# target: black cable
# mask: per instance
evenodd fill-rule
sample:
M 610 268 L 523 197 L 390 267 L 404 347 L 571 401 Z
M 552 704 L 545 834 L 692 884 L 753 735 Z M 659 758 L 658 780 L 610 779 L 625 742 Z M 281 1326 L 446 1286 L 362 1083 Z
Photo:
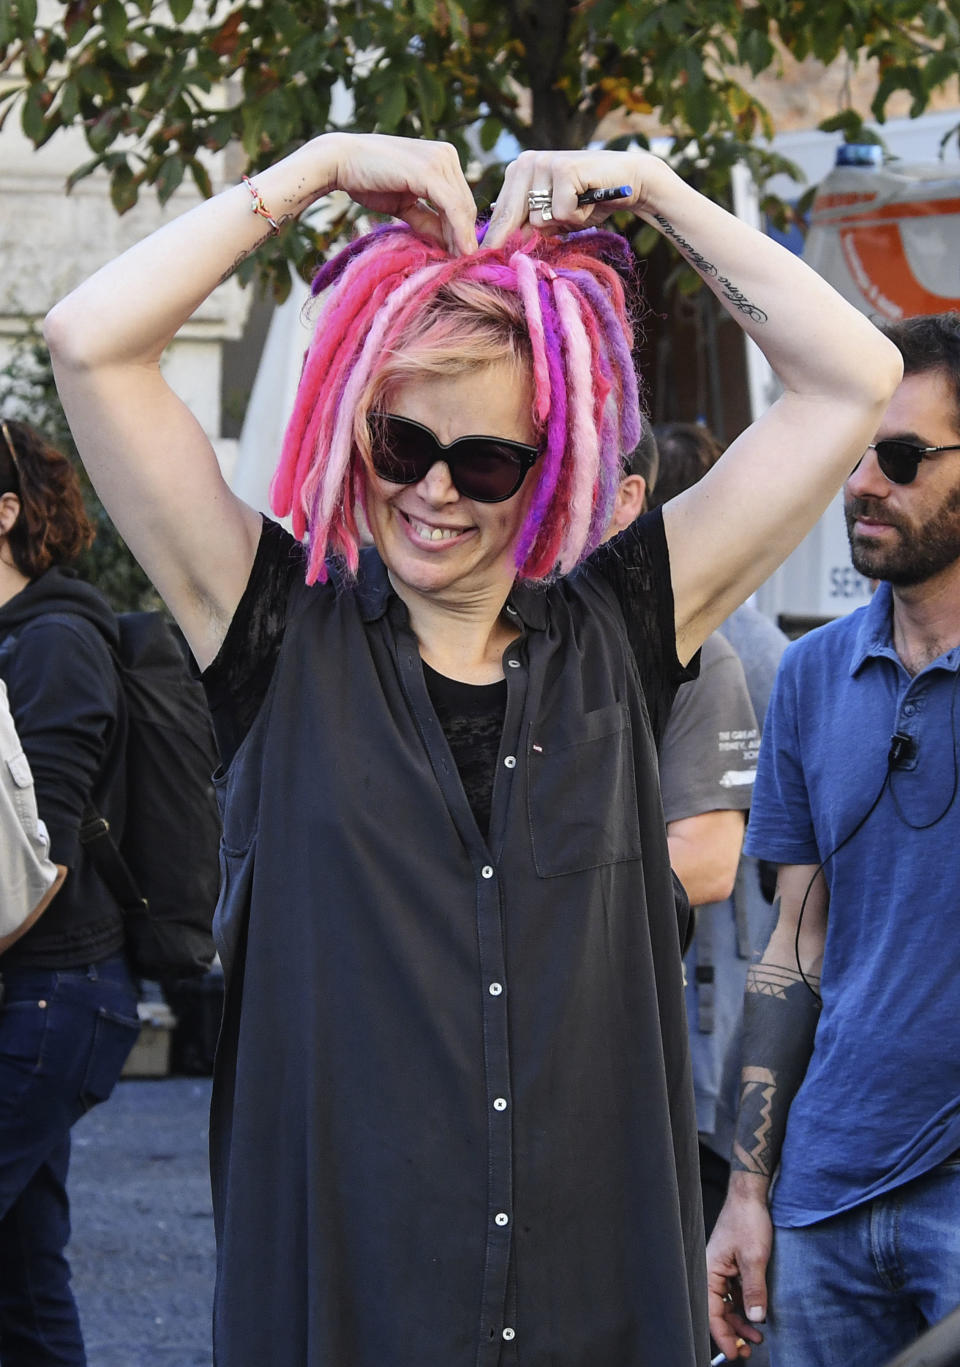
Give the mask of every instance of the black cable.
M 898 760 L 898 755 L 893 743 L 888 754 L 887 767 L 880 789 L 867 810 L 852 829 L 817 866 L 804 892 L 798 917 L 794 945 L 797 968 L 803 982 L 820 1006 L 823 999 L 806 977 L 800 958 L 800 936 L 803 917 L 809 896 L 818 875 L 822 873 L 827 863 L 849 843 L 863 827 L 878 805 L 889 782 L 892 801 L 901 820 L 911 829 L 917 831 L 931 829 L 946 817 L 954 803 L 960 783 L 960 768 L 957 755 L 956 706 L 960 668 L 955 672 L 951 694 L 950 715 L 950 725 L 953 765 L 953 780 L 951 794 L 946 804 L 937 816 L 929 821 L 921 823 L 913 823 L 904 812 L 896 795 L 892 779 Z

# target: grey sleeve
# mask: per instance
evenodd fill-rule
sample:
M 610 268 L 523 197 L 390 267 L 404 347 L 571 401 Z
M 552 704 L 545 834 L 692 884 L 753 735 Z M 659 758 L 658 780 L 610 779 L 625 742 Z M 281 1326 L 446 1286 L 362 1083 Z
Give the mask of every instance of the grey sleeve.
M 45 826 L 38 816 L 31 771 L 9 712 L 5 685 L 0 680 L 0 938 L 15 932 L 37 905 L 56 878 L 56 867 L 48 858 L 49 840 Z
M 680 686 L 665 730 L 660 759 L 660 774 L 665 818 L 668 823 L 715 810 L 747 810 L 750 806 L 759 742 L 759 732 L 742 666 L 733 648 L 716 632 L 703 644 L 700 677 Z

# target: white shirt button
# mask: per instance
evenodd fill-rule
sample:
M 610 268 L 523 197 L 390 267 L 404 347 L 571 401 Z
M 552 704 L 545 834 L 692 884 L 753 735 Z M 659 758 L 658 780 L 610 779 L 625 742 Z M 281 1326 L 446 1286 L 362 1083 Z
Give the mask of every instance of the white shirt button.
M 516 757 L 512 755 L 508 755 L 504 760 L 504 764 L 509 770 L 515 767 L 517 762 Z
M 508 666 L 512 668 L 520 668 L 520 662 L 514 659 L 509 659 L 507 662 Z
M 501 1212 L 495 1215 L 495 1223 L 497 1226 L 504 1227 L 509 1223 L 509 1217 L 505 1212 Z
M 494 875 L 494 870 L 492 866 L 486 865 L 481 868 L 481 876 L 485 879 L 491 879 Z
M 498 996 L 502 994 L 503 990 L 502 984 L 498 982 L 492 982 L 489 987 L 489 994 L 492 996 Z
M 507 1108 L 507 1102 L 505 1098 L 499 1097 L 494 1100 L 493 1105 L 494 1109 L 499 1112 L 505 1111 Z
M 515 1337 L 515 1330 L 511 1327 L 505 1327 L 502 1331 L 502 1338 L 506 1341 L 512 1341 Z
M 506 604 L 506 609 L 507 613 L 513 616 L 517 616 L 517 609 L 510 603 Z

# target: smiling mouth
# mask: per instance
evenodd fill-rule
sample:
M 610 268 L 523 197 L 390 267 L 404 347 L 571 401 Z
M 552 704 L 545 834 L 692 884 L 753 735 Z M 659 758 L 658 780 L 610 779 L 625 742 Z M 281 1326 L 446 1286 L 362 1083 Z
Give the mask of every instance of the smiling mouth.
M 452 541 L 473 529 L 470 527 L 448 527 L 432 526 L 415 518 L 411 515 L 400 510 L 402 516 L 413 532 L 417 540 L 433 544 Z

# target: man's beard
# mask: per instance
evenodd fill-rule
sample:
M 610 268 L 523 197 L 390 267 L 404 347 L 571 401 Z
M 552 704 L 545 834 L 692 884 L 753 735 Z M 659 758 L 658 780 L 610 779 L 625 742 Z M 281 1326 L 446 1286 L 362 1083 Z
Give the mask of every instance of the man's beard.
M 895 586 L 906 587 L 925 582 L 960 559 L 960 485 L 952 490 L 936 513 L 923 525 L 918 527 L 888 513 L 882 501 L 868 498 L 847 498 L 844 510 L 853 565 L 865 577 L 888 581 Z M 853 530 L 857 517 L 875 518 L 885 522 L 900 533 L 894 545 L 878 545 L 870 538 L 858 538 Z

